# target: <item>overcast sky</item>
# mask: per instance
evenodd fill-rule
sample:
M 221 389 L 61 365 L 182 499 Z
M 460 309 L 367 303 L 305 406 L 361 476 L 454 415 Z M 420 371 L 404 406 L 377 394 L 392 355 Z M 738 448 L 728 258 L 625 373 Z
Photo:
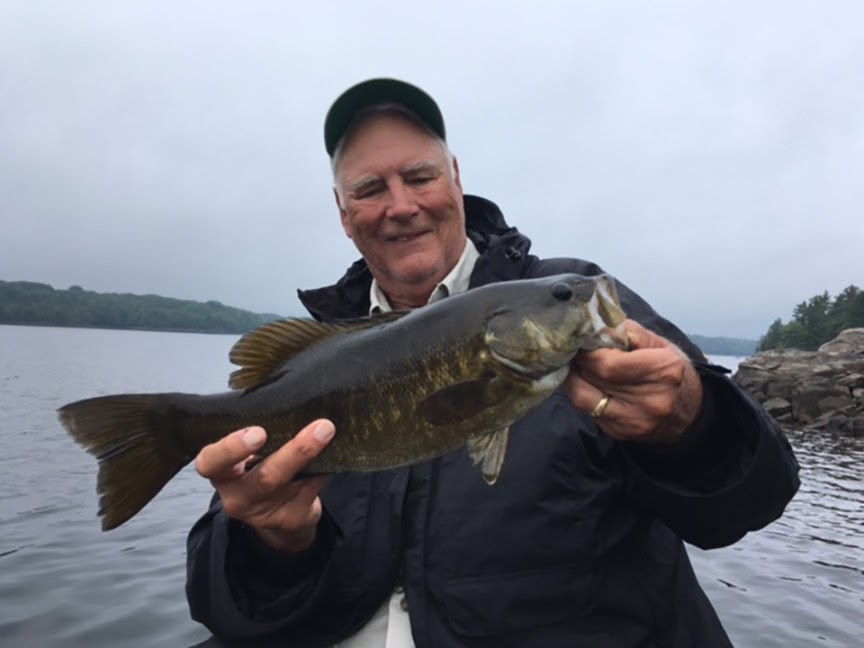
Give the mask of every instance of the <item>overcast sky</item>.
M 295 290 L 333 282 L 358 255 L 339 225 L 322 134 L 324 115 L 333 99 L 351 84 L 373 76 L 395 76 L 414 82 L 433 94 L 444 112 L 450 146 L 459 159 L 464 189 L 497 201 L 510 222 L 532 238 L 537 255 L 590 258 L 629 285 L 688 333 L 756 338 L 779 316 L 787 321 L 795 304 L 827 289 L 833 296 L 852 283 L 864 288 L 864 6 L 859 0 L 678 2 L 379 2 L 75 1 L 3 0 L 0 11 L 0 277 L 111 292 L 153 293 L 196 300 L 210 299 L 259 312 L 301 315 Z

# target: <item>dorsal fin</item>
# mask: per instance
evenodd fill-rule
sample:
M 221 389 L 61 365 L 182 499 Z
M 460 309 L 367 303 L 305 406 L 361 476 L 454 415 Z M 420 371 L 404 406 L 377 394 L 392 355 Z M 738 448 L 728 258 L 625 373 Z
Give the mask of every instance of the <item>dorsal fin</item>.
M 399 311 L 353 320 L 346 320 L 333 323 L 324 323 L 309 319 L 295 318 L 270 322 L 246 334 L 234 345 L 229 354 L 229 360 L 242 368 L 230 373 L 229 386 L 233 389 L 248 389 L 262 383 L 278 369 L 283 363 L 312 345 L 331 336 L 370 328 L 405 316 L 406 311 Z

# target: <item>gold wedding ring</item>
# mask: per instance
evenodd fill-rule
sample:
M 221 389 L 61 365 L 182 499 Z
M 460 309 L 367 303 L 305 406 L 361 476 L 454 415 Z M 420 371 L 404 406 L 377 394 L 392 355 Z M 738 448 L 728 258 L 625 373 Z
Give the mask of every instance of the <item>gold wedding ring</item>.
M 604 394 L 600 400 L 591 412 L 590 415 L 594 418 L 598 418 L 603 415 L 609 403 L 611 396 Z

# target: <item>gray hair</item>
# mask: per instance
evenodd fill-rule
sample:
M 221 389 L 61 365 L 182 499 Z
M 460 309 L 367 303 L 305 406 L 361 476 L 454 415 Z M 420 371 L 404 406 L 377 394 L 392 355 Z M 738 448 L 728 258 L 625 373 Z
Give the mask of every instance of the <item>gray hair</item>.
M 404 118 L 421 128 L 440 145 L 447 159 L 451 178 L 455 178 L 455 168 L 454 157 L 445 141 L 418 116 L 412 111 L 401 104 L 393 102 L 387 102 L 370 105 L 364 108 L 356 114 L 335 147 L 331 160 L 331 168 L 334 186 L 340 206 L 344 206 L 344 198 L 338 176 L 338 171 L 347 141 L 356 131 L 360 124 L 371 116 L 384 115 L 394 115 Z

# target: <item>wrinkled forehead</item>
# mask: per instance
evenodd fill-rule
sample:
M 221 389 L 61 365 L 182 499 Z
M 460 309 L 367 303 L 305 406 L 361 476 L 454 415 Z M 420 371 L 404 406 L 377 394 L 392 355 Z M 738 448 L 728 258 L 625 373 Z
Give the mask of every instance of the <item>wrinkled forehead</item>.
M 393 164 L 409 166 L 425 160 L 446 167 L 447 155 L 446 145 L 433 133 L 421 123 L 402 114 L 390 112 L 367 114 L 355 120 L 338 146 L 333 159 L 335 173 L 343 169 L 345 162 L 350 162 L 352 166 L 362 159 L 362 167 Z
M 351 120 L 346 128 L 341 140 L 337 143 L 337 147 L 349 137 L 353 131 L 361 126 L 363 122 L 377 116 L 387 115 L 402 119 L 411 123 L 422 129 L 435 139 L 440 139 L 440 136 L 418 115 L 410 109 L 400 103 L 392 102 L 386 102 L 369 105 L 358 111 Z
M 408 127 L 424 135 L 431 140 L 440 141 L 440 137 L 432 131 L 428 125 L 412 112 L 398 104 L 382 104 L 369 107 L 361 112 L 354 118 L 337 146 L 337 152 L 339 148 L 344 149 L 359 134 L 372 126 L 390 125 L 394 128 L 403 127 Z

